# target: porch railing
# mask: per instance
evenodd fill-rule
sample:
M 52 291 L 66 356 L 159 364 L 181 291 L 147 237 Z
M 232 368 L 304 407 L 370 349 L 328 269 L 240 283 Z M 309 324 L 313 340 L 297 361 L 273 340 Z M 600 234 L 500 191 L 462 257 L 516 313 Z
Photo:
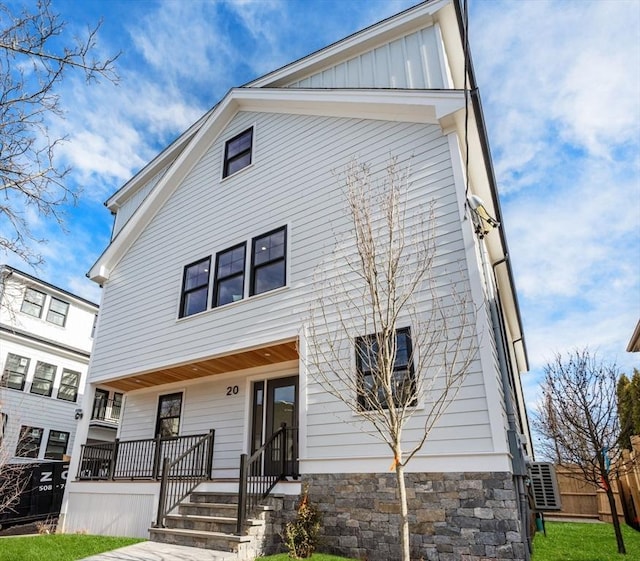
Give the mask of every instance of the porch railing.
M 170 512 L 202 482 L 211 477 L 214 436 L 214 429 L 208 433 L 173 461 L 168 457 L 164 457 L 162 470 L 158 509 L 156 520 L 156 526 L 160 527 L 164 526 L 165 517 Z
M 249 516 L 255 511 L 261 500 L 268 496 L 278 482 L 288 476 L 297 476 L 298 440 L 298 429 L 293 427 L 287 427 L 285 423 L 257 450 L 250 457 L 246 454 L 241 454 L 236 533 L 240 535 Z
M 138 479 L 157 480 L 161 477 L 162 460 L 166 457 L 172 460 L 176 459 L 208 434 L 193 435 L 178 437 L 158 437 L 153 439 L 123 440 L 116 439 L 113 443 L 89 444 L 82 445 L 77 478 L 83 480 L 134 480 Z

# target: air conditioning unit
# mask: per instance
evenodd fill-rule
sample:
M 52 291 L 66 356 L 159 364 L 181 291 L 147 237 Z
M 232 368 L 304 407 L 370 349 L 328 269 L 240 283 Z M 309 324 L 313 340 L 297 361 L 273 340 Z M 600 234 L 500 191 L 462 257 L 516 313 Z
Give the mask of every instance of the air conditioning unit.
M 533 494 L 535 510 L 540 512 L 561 510 L 561 501 L 555 469 L 553 463 L 541 462 L 532 462 L 529 467 L 529 472 Z

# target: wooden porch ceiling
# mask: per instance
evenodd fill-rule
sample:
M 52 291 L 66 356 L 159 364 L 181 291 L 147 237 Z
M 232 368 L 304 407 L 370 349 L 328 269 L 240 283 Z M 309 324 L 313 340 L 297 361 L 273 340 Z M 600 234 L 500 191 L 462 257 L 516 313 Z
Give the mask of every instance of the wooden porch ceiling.
M 114 389 L 125 392 L 174 382 L 183 381 L 255 367 L 265 366 L 298 359 L 297 341 L 290 341 L 219 357 L 207 359 L 186 364 L 173 366 L 141 374 L 134 375 L 105 383 Z

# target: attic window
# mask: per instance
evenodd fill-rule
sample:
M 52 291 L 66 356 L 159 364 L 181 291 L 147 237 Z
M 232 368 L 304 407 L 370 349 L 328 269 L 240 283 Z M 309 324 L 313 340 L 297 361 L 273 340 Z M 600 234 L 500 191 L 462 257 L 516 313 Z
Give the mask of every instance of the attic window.
M 252 161 L 253 126 L 226 142 L 225 149 L 223 173 L 223 179 L 250 165 Z

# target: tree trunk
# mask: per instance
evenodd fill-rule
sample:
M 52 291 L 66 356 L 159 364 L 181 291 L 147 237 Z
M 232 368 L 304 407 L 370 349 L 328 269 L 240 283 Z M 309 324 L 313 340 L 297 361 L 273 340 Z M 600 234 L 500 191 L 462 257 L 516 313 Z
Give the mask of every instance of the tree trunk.
M 605 482 L 606 487 L 605 491 L 609 502 L 616 539 L 618 551 L 621 554 L 626 554 L 626 549 L 624 543 L 619 520 L 617 510 L 615 499 L 610 480 L 607 473 L 607 476 L 603 478 Z
M 401 531 L 400 533 L 401 541 L 402 561 L 410 561 L 410 548 L 408 508 L 404 471 L 404 467 L 400 462 L 396 460 L 395 469 L 398 487 L 400 507 L 401 523 Z

